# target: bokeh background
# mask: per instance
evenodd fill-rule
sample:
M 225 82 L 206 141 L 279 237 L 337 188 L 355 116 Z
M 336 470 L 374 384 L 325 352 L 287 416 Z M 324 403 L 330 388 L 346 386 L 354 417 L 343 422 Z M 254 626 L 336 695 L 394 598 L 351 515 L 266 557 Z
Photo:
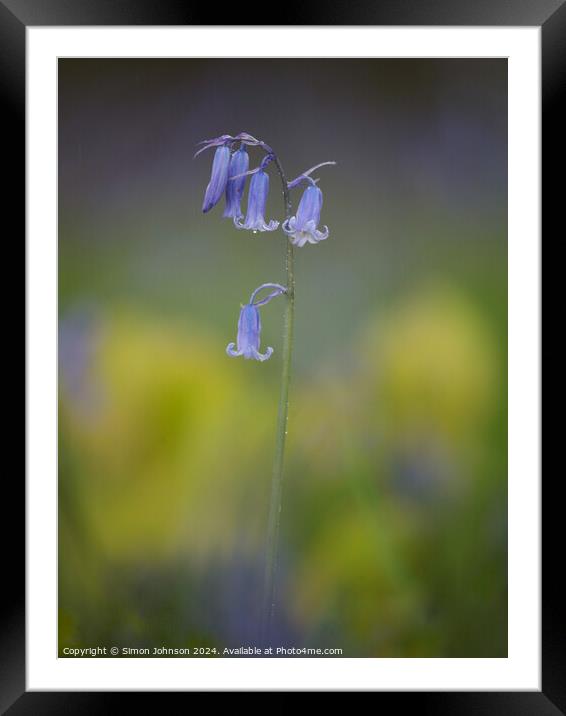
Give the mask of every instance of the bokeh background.
M 290 177 L 326 159 L 338 164 L 319 172 L 325 199 L 322 220 L 332 231 L 327 242 L 297 250 L 296 336 L 282 518 L 275 642 L 278 646 L 342 647 L 344 657 L 501 657 L 507 654 L 507 73 L 506 60 L 61 59 L 59 67 L 59 647 L 111 646 L 232 647 L 256 644 L 280 372 L 282 303 L 276 300 L 262 310 L 262 345 L 274 345 L 275 355 L 264 364 L 227 358 L 224 346 L 235 339 L 240 305 L 261 282 L 284 281 L 284 234 L 250 234 L 222 219 L 220 206 L 205 216 L 200 212 L 213 152 L 192 159 L 198 140 L 245 130 L 273 145 Z M 267 217 L 282 218 L 281 198 L 274 174 Z

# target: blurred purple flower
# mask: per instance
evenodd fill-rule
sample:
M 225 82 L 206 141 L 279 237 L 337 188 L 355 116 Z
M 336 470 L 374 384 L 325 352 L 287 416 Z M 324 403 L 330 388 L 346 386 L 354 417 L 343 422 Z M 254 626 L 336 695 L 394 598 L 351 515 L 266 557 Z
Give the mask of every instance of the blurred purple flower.
M 282 227 L 284 232 L 289 235 L 292 243 L 298 247 L 302 247 L 307 243 L 315 244 L 327 238 L 330 233 L 326 225 L 322 231 L 317 228 L 319 222 L 323 199 L 322 191 L 315 184 L 311 179 L 312 184 L 306 188 L 300 201 L 296 216 L 292 216 L 283 223 Z
M 240 218 L 234 218 L 234 223 L 237 228 L 255 231 L 273 231 L 278 228 L 279 222 L 275 220 L 266 223 L 264 216 L 266 203 L 269 190 L 269 177 L 266 172 L 261 169 L 253 173 L 249 188 L 247 214 L 243 224 Z
M 93 306 L 79 305 L 65 312 L 60 319 L 58 329 L 58 347 L 60 386 L 68 399 L 78 411 L 88 414 L 97 408 L 100 399 L 100 386 L 94 377 L 92 372 L 99 336 L 99 321 L 97 313 Z

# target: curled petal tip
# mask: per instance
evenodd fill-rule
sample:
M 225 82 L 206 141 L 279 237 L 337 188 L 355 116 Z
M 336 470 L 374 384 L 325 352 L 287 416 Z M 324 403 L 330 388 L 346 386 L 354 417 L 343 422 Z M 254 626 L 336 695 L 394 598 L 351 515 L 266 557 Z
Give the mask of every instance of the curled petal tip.
M 262 354 L 256 351 L 255 358 L 261 362 L 263 362 L 269 359 L 273 353 L 273 348 L 271 347 L 267 347 L 266 352 Z
M 287 234 L 293 234 L 295 231 L 295 217 L 291 217 L 287 219 L 282 223 L 282 230 Z
M 321 229 L 312 228 L 310 235 L 308 238 L 309 243 L 314 244 L 318 243 L 320 241 L 327 239 L 329 235 L 329 230 L 327 226 L 325 226 Z

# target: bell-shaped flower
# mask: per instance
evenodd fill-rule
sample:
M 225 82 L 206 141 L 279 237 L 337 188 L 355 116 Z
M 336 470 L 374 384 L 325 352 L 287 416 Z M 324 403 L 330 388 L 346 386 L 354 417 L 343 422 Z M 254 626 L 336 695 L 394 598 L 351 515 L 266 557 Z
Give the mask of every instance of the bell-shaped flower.
M 301 198 L 296 215 L 291 217 L 283 222 L 282 227 L 283 231 L 288 234 L 292 243 L 298 247 L 302 247 L 307 243 L 315 244 L 327 238 L 329 234 L 329 229 L 325 226 L 322 231 L 317 228 L 320 220 L 320 216 L 323 200 L 322 191 L 313 183 L 306 188 Z
M 206 190 L 202 209 L 203 213 L 207 213 L 211 209 L 217 204 L 225 192 L 228 178 L 228 172 L 231 155 L 230 148 L 226 145 L 221 145 L 216 148 L 213 162 L 210 180 Z
M 261 321 L 259 307 L 266 304 L 273 298 L 280 295 L 287 290 L 279 284 L 268 283 L 261 286 L 252 293 L 249 304 L 242 306 L 238 323 L 237 344 L 231 343 L 227 346 L 226 351 L 229 356 L 235 357 L 242 356 L 246 359 L 254 359 L 262 362 L 270 358 L 273 352 L 273 348 L 269 346 L 264 354 L 260 353 Z M 255 301 L 256 295 L 265 288 L 275 289 L 263 299 Z
M 252 174 L 248 195 L 248 201 L 246 217 L 243 223 L 240 218 L 234 218 L 234 223 L 237 228 L 255 231 L 273 231 L 278 228 L 279 222 L 275 220 L 266 223 L 264 216 L 267 198 L 269 190 L 269 175 L 261 168 Z
M 246 182 L 246 176 L 242 176 L 248 171 L 249 163 L 249 156 L 243 143 L 238 150 L 232 154 L 229 164 L 228 173 L 228 180 L 226 186 L 226 205 L 223 217 L 236 218 L 240 219 L 243 215 L 241 209 L 241 201 Z

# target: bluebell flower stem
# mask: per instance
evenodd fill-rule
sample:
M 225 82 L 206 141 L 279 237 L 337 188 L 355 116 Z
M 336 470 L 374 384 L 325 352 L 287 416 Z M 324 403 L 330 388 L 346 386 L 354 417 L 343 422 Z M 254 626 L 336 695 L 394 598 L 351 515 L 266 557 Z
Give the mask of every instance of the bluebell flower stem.
M 291 374 L 293 339 L 295 292 L 294 263 L 294 249 L 290 241 L 286 240 L 286 255 L 285 259 L 286 273 L 286 302 L 284 320 L 282 355 L 282 369 L 280 395 L 277 421 L 275 451 L 272 476 L 268 526 L 263 608 L 261 630 L 261 642 L 264 647 L 269 645 L 272 637 L 272 627 L 275 604 L 275 581 L 277 568 L 278 548 L 280 523 L 285 444 L 287 432 L 289 399 L 289 389 Z M 286 219 L 291 216 L 291 206 L 287 181 L 279 160 L 275 154 L 274 161 L 281 178 Z

